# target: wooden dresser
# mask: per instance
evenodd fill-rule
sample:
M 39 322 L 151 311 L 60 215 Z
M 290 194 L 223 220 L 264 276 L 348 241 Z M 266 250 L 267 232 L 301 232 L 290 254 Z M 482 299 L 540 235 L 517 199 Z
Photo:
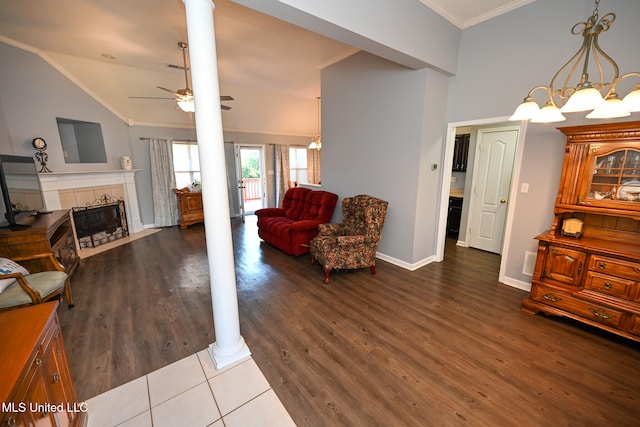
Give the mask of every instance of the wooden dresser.
M 202 192 L 191 192 L 187 187 L 182 189 L 174 189 L 173 191 L 176 195 L 178 200 L 179 218 L 179 222 L 180 228 L 185 228 L 192 224 L 199 223 L 204 221 L 204 217 L 202 199 Z
M 23 266 L 31 273 L 56 270 L 65 271 L 70 277 L 75 270 L 79 263 L 79 258 L 76 248 L 73 229 L 69 210 L 57 210 L 50 213 L 30 217 L 22 221 L 22 226 L 13 228 L 0 228 L 0 256 L 14 260 Z M 70 308 L 74 306 L 69 281 L 66 282 L 65 289 L 65 298 Z
M 76 393 L 69 369 L 56 311 L 59 303 L 51 302 L 0 313 L 0 366 L 2 366 L 2 379 L 0 383 L 0 401 L 2 405 L 1 426 L 85 426 L 88 419 L 86 404 L 77 402 Z
M 13 259 L 21 263 L 20 259 L 32 257 L 38 255 L 53 254 L 55 258 L 69 275 L 73 273 L 79 262 L 79 258 L 76 248 L 69 210 L 57 210 L 47 214 L 40 214 L 36 216 L 32 216 L 22 221 L 23 226 L 14 228 L 0 228 L 0 256 Z M 51 263 L 50 258 L 43 257 L 38 261 L 30 261 L 28 265 L 23 265 L 31 272 L 36 272 L 56 269 Z
M 536 237 L 539 242 L 537 257 L 530 294 L 522 303 L 522 309 L 528 312 L 565 316 L 636 341 L 640 341 L 640 122 L 621 123 L 558 128 L 567 136 L 564 164 L 554 211 L 554 221 L 550 230 Z M 582 221 L 582 231 L 577 233 L 567 225 Z

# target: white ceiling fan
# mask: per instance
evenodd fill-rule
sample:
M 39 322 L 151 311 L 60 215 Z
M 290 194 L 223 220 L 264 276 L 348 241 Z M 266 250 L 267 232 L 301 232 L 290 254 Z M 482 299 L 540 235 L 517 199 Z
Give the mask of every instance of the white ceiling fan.
M 188 44 L 184 42 L 178 42 L 178 47 L 182 50 L 183 60 L 183 66 L 169 64 L 168 67 L 172 68 L 181 69 L 184 71 L 186 87 L 183 89 L 173 90 L 158 86 L 155 87 L 175 95 L 173 98 L 159 97 L 128 97 L 135 99 L 171 99 L 176 101 L 178 107 L 184 111 L 190 113 L 195 111 L 193 93 L 190 87 L 189 76 L 189 69 L 187 62 L 186 50 L 188 49 Z M 219 97 L 221 101 L 231 101 L 235 99 L 230 96 L 227 95 Z M 231 107 L 226 105 L 221 105 L 221 109 L 230 111 Z

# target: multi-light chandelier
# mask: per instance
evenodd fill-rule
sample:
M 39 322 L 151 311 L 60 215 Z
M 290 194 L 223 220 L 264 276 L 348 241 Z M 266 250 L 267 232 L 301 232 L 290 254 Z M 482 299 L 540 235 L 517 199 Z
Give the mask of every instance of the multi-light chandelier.
M 598 42 L 598 35 L 610 29 L 616 17 L 614 13 L 608 13 L 600 18 L 598 14 L 599 0 L 595 0 L 595 7 L 592 14 L 586 21 L 575 24 L 571 31 L 573 35 L 582 34 L 584 40 L 578 51 L 556 73 L 548 86 L 541 85 L 533 87 L 509 120 L 527 120 L 538 123 L 560 122 L 566 119 L 563 113 L 590 111 L 586 117 L 590 119 L 605 119 L 629 116 L 633 112 L 640 112 L 640 84 L 636 85 L 633 90 L 621 100 L 616 90 L 617 85 L 624 79 L 631 76 L 640 77 L 640 72 L 631 72 L 620 76 L 618 66 L 614 60 L 602 50 Z M 541 109 L 532 94 L 539 90 L 546 92 L 546 103 Z M 593 63 L 597 70 L 594 74 L 599 80 L 591 80 L 589 68 Z
M 321 97 L 317 97 L 317 101 L 318 107 L 317 105 L 318 119 L 318 131 L 315 137 L 313 137 L 311 142 L 308 147 L 308 149 L 311 149 L 320 150 L 322 146 L 321 140 L 320 129 L 320 103 Z

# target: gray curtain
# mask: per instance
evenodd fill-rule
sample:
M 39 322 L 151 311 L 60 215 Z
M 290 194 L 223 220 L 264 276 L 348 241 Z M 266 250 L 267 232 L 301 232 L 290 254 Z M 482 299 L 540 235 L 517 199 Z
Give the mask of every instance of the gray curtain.
M 320 150 L 312 149 L 307 149 L 307 160 L 308 182 L 311 184 L 321 184 L 321 169 L 320 154 Z
M 286 192 L 289 187 L 290 176 L 289 159 L 289 146 L 277 144 L 273 147 L 275 148 L 276 168 L 276 197 L 277 207 L 281 207 L 285 192 Z
M 178 214 L 177 199 L 172 190 L 175 188 L 175 177 L 173 165 L 172 143 L 165 139 L 151 138 L 150 143 L 151 175 L 152 181 L 154 216 L 154 223 L 155 227 L 163 227 L 176 225 L 178 220 Z

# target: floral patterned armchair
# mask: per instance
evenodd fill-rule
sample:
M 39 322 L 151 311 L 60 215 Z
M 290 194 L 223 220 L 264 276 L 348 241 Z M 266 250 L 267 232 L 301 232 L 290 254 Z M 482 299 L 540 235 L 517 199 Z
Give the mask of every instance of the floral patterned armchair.
M 332 223 L 319 225 L 319 234 L 310 242 L 311 264 L 317 262 L 324 267 L 325 283 L 329 283 L 329 275 L 332 269 L 355 269 L 369 267 L 371 274 L 375 274 L 375 256 L 387 210 L 388 202 L 368 195 L 358 195 L 351 198 L 345 198 L 342 203 L 343 223 L 339 224 Z

